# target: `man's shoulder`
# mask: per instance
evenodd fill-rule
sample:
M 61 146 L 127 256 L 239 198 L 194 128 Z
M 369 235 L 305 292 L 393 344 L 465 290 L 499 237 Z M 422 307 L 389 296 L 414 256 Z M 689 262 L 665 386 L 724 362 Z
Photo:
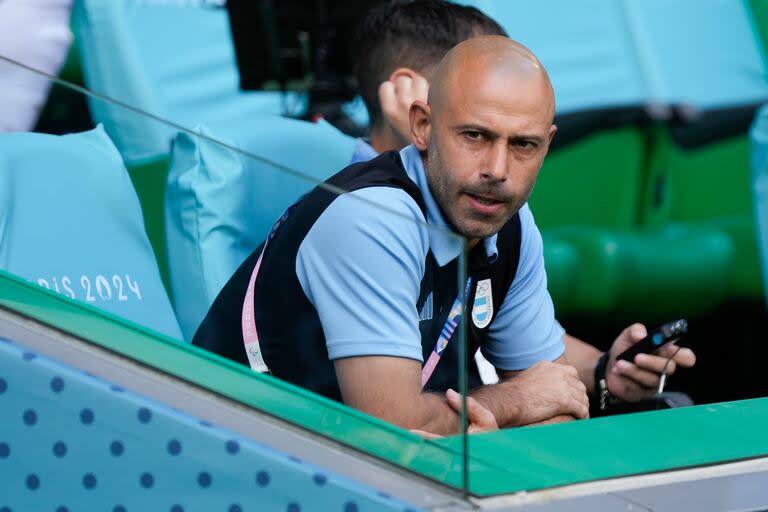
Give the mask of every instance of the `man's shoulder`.
M 378 185 L 372 185 L 342 194 L 335 198 L 322 215 L 320 221 L 334 225 L 341 229 L 353 228 L 359 232 L 375 233 L 384 230 L 403 234 L 407 231 L 419 232 L 427 230 L 426 223 L 426 218 L 423 211 L 413 197 L 401 188 Z
M 345 168 L 335 175 L 328 179 L 326 183 L 338 189 L 336 194 L 357 192 L 364 189 L 393 189 L 400 190 L 412 199 L 421 211 L 423 218 L 426 211 L 426 207 L 421 193 L 418 187 L 408 175 L 398 152 L 394 151 L 388 151 L 381 154 L 371 160 L 352 164 Z M 384 201 L 383 206 L 387 205 L 386 201 L 392 194 L 381 191 L 372 193 L 374 196 L 381 195 Z

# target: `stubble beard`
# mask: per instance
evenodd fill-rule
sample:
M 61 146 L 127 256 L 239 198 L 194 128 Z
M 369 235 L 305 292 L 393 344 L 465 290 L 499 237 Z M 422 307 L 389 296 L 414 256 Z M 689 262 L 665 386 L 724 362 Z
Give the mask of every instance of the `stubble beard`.
M 460 187 L 452 185 L 449 177 L 453 175 L 442 164 L 435 147 L 430 142 L 429 156 L 427 160 L 426 171 L 430 189 L 444 216 L 454 231 L 469 240 L 477 240 L 487 238 L 497 233 L 501 229 L 508 219 L 506 218 L 500 221 L 475 217 L 470 214 L 461 216 L 461 203 L 462 195 Z M 470 224 L 481 224 L 475 227 Z

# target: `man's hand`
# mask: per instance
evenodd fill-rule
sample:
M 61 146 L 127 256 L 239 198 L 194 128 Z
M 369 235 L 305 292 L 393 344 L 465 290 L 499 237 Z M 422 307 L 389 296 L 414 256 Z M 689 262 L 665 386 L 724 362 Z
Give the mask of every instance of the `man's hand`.
M 467 397 L 467 404 L 469 425 L 467 429 L 467 433 L 476 433 L 494 431 L 499 428 L 495 418 L 491 411 L 484 407 L 472 397 Z M 447 402 L 456 412 L 460 414 L 462 407 L 462 399 L 461 394 L 449 388 L 446 392 L 446 398 Z M 429 439 L 443 437 L 439 435 L 421 430 L 412 430 L 410 431 Z
M 379 85 L 379 100 L 383 115 L 406 146 L 410 141 L 410 131 L 409 110 L 412 103 L 417 100 L 427 101 L 429 85 L 427 81 L 423 76 L 409 68 L 399 68 L 391 74 L 389 79 Z
M 634 324 L 627 328 L 617 337 L 610 350 L 609 360 L 606 369 L 606 378 L 608 389 L 614 396 L 626 401 L 637 401 L 651 397 L 656 393 L 660 380 L 661 374 L 666 371 L 667 376 L 673 374 L 678 366 L 686 368 L 691 367 L 696 363 L 696 355 L 689 348 L 681 348 L 673 343 L 666 344 L 656 355 L 648 354 L 638 354 L 633 363 L 621 360 L 617 361 L 617 356 L 634 344 L 647 336 L 647 329 L 641 324 Z
M 473 393 L 474 397 L 491 410 L 502 427 L 526 425 L 543 422 L 562 415 L 580 419 L 587 418 L 589 414 L 589 403 L 585 386 L 578 377 L 578 373 L 574 367 L 556 362 L 541 361 L 528 369 L 518 373 L 499 384 L 487 387 L 497 393 L 504 389 L 505 401 L 496 400 L 481 388 Z M 505 377 L 510 376 L 510 372 L 502 372 Z
M 568 422 L 576 420 L 576 418 L 571 415 L 567 415 L 559 415 L 544 421 L 533 423 L 525 426 L 538 426 L 556 424 Z

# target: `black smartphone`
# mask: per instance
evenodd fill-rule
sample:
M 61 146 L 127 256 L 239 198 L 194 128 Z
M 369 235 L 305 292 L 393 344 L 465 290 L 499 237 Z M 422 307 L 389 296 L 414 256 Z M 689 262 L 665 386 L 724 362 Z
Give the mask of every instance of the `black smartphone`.
M 636 355 L 640 353 L 652 353 L 656 351 L 666 344 L 682 336 L 687 333 L 687 323 L 685 319 L 680 319 L 663 324 L 652 331 L 643 339 L 639 341 L 618 356 L 617 359 L 625 360 L 633 362 Z

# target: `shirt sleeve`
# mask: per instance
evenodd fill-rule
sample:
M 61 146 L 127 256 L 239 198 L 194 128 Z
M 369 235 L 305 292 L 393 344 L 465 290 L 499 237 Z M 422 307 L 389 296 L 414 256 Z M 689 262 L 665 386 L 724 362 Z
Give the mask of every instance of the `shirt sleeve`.
M 541 235 L 534 221 L 530 208 L 526 204 L 520 209 L 521 235 L 520 257 L 517 272 L 498 313 L 490 327 L 488 339 L 482 348 L 483 355 L 498 369 L 510 371 L 523 370 L 542 360 L 555 360 L 563 354 L 564 350 L 563 336 L 565 331 L 555 319 L 553 303 L 547 289 L 547 282 L 543 256 L 543 245 Z
M 310 230 L 299 249 L 296 262 L 296 273 L 305 295 L 318 312 L 323 329 L 330 359 L 371 355 L 395 356 L 422 360 L 417 304 L 428 248 L 428 237 L 423 215 L 414 200 L 400 189 L 385 187 L 371 187 L 340 196 L 325 210 Z M 370 203 L 386 205 L 385 209 Z

